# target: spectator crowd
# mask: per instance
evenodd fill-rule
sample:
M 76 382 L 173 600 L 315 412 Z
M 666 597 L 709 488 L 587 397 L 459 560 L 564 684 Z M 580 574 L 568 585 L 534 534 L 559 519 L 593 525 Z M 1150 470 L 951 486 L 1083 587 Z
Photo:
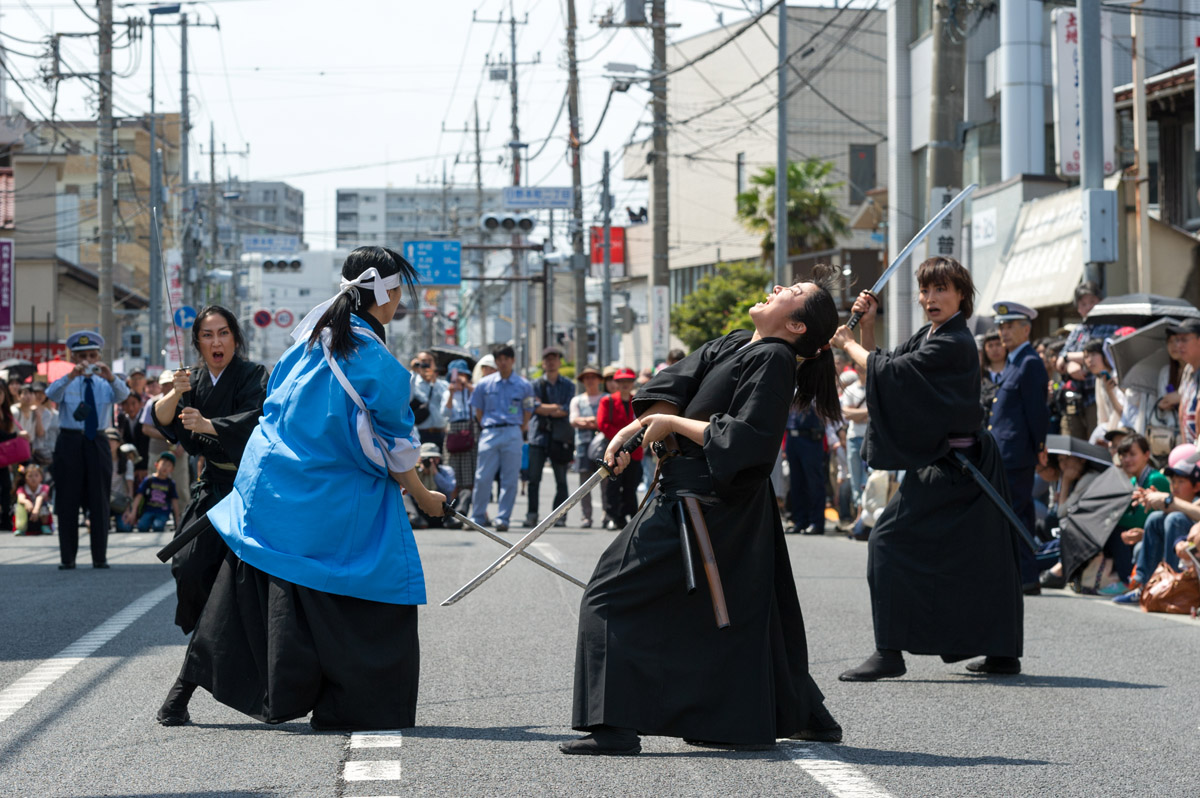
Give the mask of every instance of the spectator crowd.
M 1195 568 L 1200 532 L 1200 452 L 1197 448 L 1197 405 L 1200 400 L 1200 312 L 1183 313 L 1180 319 L 1149 311 L 1134 323 L 1113 323 L 1094 285 L 1083 283 L 1076 289 L 1075 306 L 1081 320 L 1033 341 L 1030 336 L 1037 311 L 1005 301 L 993 306 L 995 328 L 979 334 L 981 422 L 995 437 L 1004 462 L 1012 508 L 1036 539 L 1038 550 L 1022 552 L 1023 592 L 1069 588 L 1137 605 L 1157 573 L 1176 574 Z M 535 526 L 546 509 L 540 506 L 541 481 L 553 479 L 553 507 L 591 475 L 611 436 L 633 419 L 632 398 L 656 371 L 685 357 L 679 349 L 655 368 L 566 364 L 564 350 L 550 345 L 541 352 L 541 367 L 528 379 L 515 368 L 515 352 L 505 344 L 473 363 L 421 351 L 409 359 L 411 404 L 420 441 L 419 476 L 427 488 L 447 494 L 458 513 L 501 532 L 514 525 Z M 112 465 L 104 532 L 158 531 L 177 524 L 198 464 L 178 446 L 169 445 L 150 418 L 154 398 L 173 382 L 170 371 L 151 381 L 141 369 L 118 375 L 99 362 L 100 336 L 79 332 L 67 341 L 76 372 L 49 385 L 35 374 L 10 373 L 0 391 L 0 525 L 18 535 L 75 534 L 81 510 L 96 542 L 95 500 L 96 457 Z M 807 535 L 839 534 L 865 541 L 905 474 L 870 469 L 862 456 L 869 420 L 865 372 L 838 354 L 837 371 L 844 421 L 828 425 L 810 408 L 792 409 L 772 480 L 787 533 Z M 638 450 L 630 467 L 571 510 L 577 527 L 619 531 L 636 511 L 654 475 L 654 454 Z M 429 517 L 413 504 L 410 515 L 415 528 L 460 526 L 453 516 Z M 515 517 L 517 497 L 526 496 L 524 517 Z M 104 555 L 93 547 L 93 565 L 104 567 Z M 1117 351 L 1140 352 L 1133 360 Z

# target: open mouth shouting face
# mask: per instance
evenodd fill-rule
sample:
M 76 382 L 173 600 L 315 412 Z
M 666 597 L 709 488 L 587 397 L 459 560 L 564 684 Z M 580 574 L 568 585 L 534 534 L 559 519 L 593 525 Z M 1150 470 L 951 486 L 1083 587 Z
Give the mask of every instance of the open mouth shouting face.
M 216 374 L 223 370 L 232 359 L 236 346 L 233 333 L 227 320 L 219 313 L 213 312 L 206 315 L 196 322 L 198 328 L 196 342 L 203 361 L 211 373 Z

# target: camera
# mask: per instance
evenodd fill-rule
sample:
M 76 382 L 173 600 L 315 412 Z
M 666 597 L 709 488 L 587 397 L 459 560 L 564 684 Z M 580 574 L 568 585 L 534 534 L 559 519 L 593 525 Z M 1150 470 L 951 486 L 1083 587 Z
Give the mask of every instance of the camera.
M 86 420 L 90 413 L 90 407 L 86 404 L 80 403 L 82 404 L 77 405 L 72 414 L 72 416 L 75 421 L 82 422 Z
M 420 462 L 421 462 L 422 467 L 428 468 L 432 466 L 435 458 L 422 458 Z
M 83 374 L 89 376 L 93 375 L 97 373 L 99 369 L 95 364 L 87 363 L 89 364 L 83 364 L 82 368 Z

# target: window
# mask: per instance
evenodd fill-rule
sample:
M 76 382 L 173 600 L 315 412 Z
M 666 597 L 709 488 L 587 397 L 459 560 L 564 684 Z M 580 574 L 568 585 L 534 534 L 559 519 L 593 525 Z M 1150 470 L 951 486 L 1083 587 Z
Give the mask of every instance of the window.
M 932 28 L 933 4 L 933 0 L 915 0 L 912 5 L 913 15 L 913 40 L 919 39 L 923 35 Z
M 311 289 L 307 288 L 299 288 L 297 292 L 298 296 L 303 297 L 311 295 Z
M 736 156 L 736 174 L 735 183 L 737 195 L 747 191 L 747 184 L 746 161 L 744 152 L 739 152 Z

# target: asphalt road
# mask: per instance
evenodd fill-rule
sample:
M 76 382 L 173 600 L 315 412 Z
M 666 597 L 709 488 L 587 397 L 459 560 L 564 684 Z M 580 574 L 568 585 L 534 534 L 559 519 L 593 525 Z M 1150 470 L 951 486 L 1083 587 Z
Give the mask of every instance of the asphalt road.
M 806 622 L 814 675 L 847 735 L 841 745 L 783 743 L 768 752 L 734 752 L 693 748 L 673 738 L 645 738 L 639 758 L 562 757 L 555 744 L 573 736 L 569 724 L 578 588 L 527 562 L 516 562 L 460 603 L 444 609 L 438 603 L 500 554 L 500 546 L 470 531 L 418 531 L 430 602 L 420 613 L 423 673 L 417 727 L 392 736 L 316 733 L 303 720 L 270 728 L 235 713 L 200 692 L 193 701 L 191 726 L 163 729 L 152 719 L 181 662 L 186 640 L 174 625 L 169 570 L 153 558 L 164 534 L 113 535 L 108 572 L 88 568 L 85 542 L 78 571 L 58 572 L 56 538 L 0 538 L 0 796 L 767 795 L 820 796 L 1096 796 L 1120 792 L 1195 797 L 1200 777 L 1200 621 L 1148 614 L 1056 591 L 1027 600 L 1025 673 L 1017 677 L 981 678 L 931 657 L 909 657 L 906 677 L 872 684 L 840 683 L 835 675 L 871 652 L 872 635 L 865 577 L 866 545 L 837 537 L 790 537 L 788 543 Z M 549 531 L 533 551 L 584 579 L 613 534 L 570 526 Z M 551 505 L 547 480 L 541 505 Z

